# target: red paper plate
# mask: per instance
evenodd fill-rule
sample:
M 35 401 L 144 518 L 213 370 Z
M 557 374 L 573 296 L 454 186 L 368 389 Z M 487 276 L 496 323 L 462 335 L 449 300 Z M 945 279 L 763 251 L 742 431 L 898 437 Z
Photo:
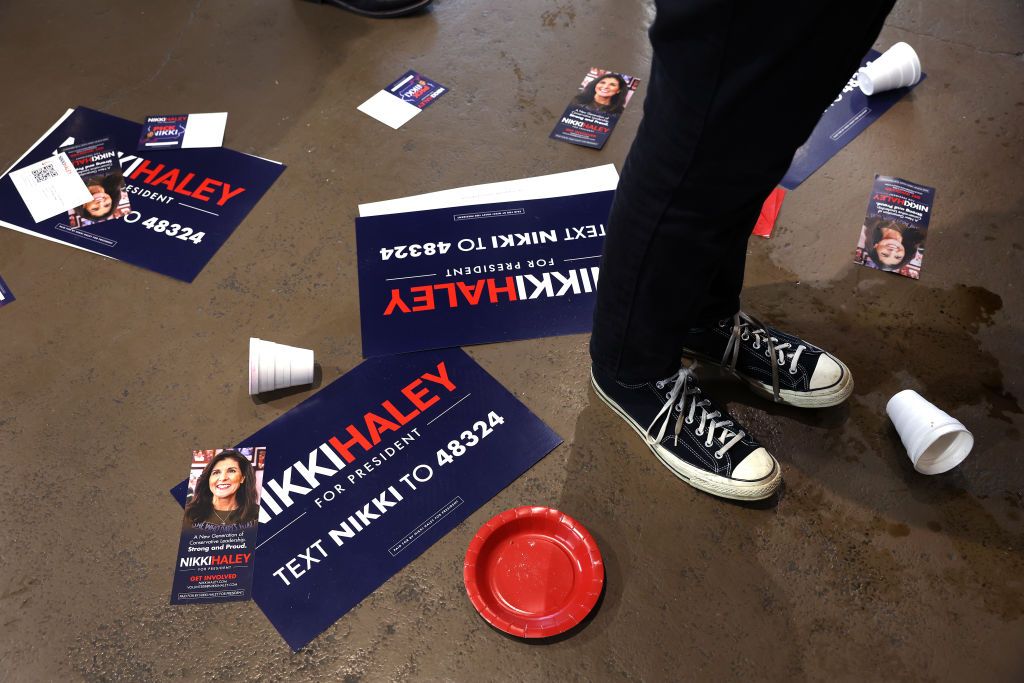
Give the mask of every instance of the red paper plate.
M 484 524 L 470 543 L 464 562 L 464 579 L 467 593 L 475 608 L 490 624 L 507 633 L 524 638 L 541 638 L 560 634 L 579 624 L 596 604 L 604 581 L 604 569 L 600 552 L 593 538 L 582 525 L 561 511 L 539 506 L 523 506 L 501 513 Z

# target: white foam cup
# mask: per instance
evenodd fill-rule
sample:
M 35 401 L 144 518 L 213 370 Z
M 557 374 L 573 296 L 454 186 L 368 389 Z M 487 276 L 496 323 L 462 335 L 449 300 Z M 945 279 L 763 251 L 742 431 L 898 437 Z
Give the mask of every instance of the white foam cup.
M 280 344 L 250 337 L 249 376 L 249 394 L 253 395 L 268 391 L 312 383 L 314 378 L 314 351 Z
M 860 88 L 865 95 L 870 95 L 902 87 L 910 86 L 916 84 L 921 78 L 921 65 L 918 56 L 912 47 L 904 42 L 898 42 L 872 62 L 858 70 L 858 83 Z
M 948 471 L 962 462 L 971 451 L 974 441 L 973 435 L 957 420 L 926 400 L 913 390 L 904 390 L 893 396 L 887 404 L 886 411 L 898 431 L 915 469 L 924 474 L 938 474 Z

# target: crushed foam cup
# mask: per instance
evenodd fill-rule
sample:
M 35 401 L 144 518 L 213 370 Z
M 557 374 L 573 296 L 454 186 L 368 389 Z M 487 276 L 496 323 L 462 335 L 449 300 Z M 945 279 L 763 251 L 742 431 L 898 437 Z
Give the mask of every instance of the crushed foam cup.
M 962 462 L 971 451 L 974 441 L 973 435 L 957 420 L 926 400 L 913 390 L 904 390 L 893 396 L 887 404 L 886 411 L 900 435 L 901 439 L 916 470 L 924 474 L 940 474 L 950 470 Z
M 858 70 L 858 85 L 865 95 L 871 95 L 902 87 L 910 86 L 919 82 L 922 73 L 920 61 L 914 49 L 908 44 L 904 42 L 898 42 L 872 62 Z
M 310 384 L 314 381 L 314 354 L 312 350 L 289 346 L 255 338 L 250 338 L 249 375 L 249 394 L 253 395 L 264 392 L 301 385 Z

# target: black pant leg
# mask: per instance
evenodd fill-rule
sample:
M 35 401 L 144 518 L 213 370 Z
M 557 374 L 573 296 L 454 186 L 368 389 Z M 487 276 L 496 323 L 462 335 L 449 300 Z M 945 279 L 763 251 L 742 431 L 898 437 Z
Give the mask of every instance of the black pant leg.
M 765 198 L 783 175 L 795 152 L 875 39 L 894 0 L 879 0 L 840 7 L 829 3 L 797 2 L 780 5 L 756 2 L 668 2 L 658 2 L 658 14 L 651 31 L 654 55 L 641 124 L 625 164 L 609 221 L 596 304 L 591 353 L 594 362 L 621 379 L 647 379 L 670 375 L 677 367 L 683 334 L 710 308 L 738 306 L 744 252 L 736 246 L 748 236 Z

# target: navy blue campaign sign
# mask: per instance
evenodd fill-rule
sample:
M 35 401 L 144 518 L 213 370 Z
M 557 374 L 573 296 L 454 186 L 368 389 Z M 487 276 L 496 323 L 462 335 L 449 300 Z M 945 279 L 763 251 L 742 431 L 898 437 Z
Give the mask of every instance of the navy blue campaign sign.
M 253 598 L 293 649 L 300 649 L 558 445 L 562 440 L 460 349 L 449 349 L 368 360 L 238 445 L 266 445 L 269 455 L 264 472 Z M 171 490 L 180 503 L 184 501 L 186 481 Z
M 372 356 L 417 350 L 587 332 L 591 329 L 594 300 L 605 229 L 614 191 L 607 191 L 562 197 L 481 205 L 358 218 L 356 222 L 363 356 Z
M 17 169 L 49 157 L 70 138 L 77 142 L 108 138 L 122 155 L 120 160 L 126 185 L 119 190 L 130 198 L 130 210 L 118 219 L 94 223 L 78 229 L 72 215 L 63 215 L 35 224 L 10 179 L 0 177 L 0 224 L 137 265 L 190 283 L 284 170 L 282 164 L 223 148 L 136 151 L 141 125 L 79 106 L 63 118 L 13 168 Z
M 780 185 L 789 191 L 796 188 L 844 147 L 879 118 L 917 85 L 867 96 L 859 89 L 857 77 L 855 72 L 835 100 L 824 113 L 806 142 L 796 151 L 793 160 Z M 863 60 L 861 67 L 878 58 L 881 53 L 872 49 Z M 923 72 L 919 84 L 927 76 Z

